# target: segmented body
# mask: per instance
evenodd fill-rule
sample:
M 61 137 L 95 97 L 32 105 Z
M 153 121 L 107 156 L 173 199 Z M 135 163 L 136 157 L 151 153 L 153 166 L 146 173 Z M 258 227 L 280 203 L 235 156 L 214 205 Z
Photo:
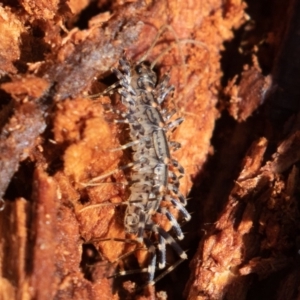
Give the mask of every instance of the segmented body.
M 173 112 L 168 112 L 160 107 L 167 96 L 174 90 L 174 86 L 168 86 L 169 78 L 166 74 L 158 84 L 155 72 L 143 62 L 133 66 L 125 59 L 120 59 L 120 70 L 116 69 L 113 70 L 119 81 L 108 90 L 118 87 L 117 91 L 122 97 L 122 102 L 126 109 L 121 115 L 129 125 L 131 142 L 119 148 L 122 149 L 131 147 L 133 151 L 132 173 L 130 180 L 131 184 L 130 189 L 131 193 L 127 205 L 124 222 L 126 233 L 135 234 L 138 242 L 144 242 L 148 248 L 150 256 L 148 265 L 149 283 L 153 282 L 156 265 L 156 247 L 152 237 L 156 236 L 158 245 L 159 259 L 158 268 L 165 268 L 166 244 L 170 245 L 176 252 L 182 260 L 187 258 L 186 254 L 171 235 L 153 221 L 153 215 L 158 212 L 166 216 L 171 223 L 175 237 L 182 240 L 183 234 L 177 220 L 168 209 L 168 205 L 174 206 L 181 214 L 186 221 L 191 217 L 184 207 L 187 199 L 179 192 L 179 178 L 176 174 L 183 174 L 184 170 L 176 160 L 172 159 L 171 152 L 172 148 L 176 149 L 180 147 L 180 143 L 168 141 L 168 131 L 178 126 L 183 121 L 182 117 L 170 122 Z M 167 201 L 167 205 L 161 205 Z

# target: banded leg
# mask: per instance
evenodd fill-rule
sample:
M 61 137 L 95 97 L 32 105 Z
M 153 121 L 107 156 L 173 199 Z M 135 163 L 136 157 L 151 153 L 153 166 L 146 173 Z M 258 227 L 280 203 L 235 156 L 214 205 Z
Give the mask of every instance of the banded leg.
M 176 186 L 178 187 L 179 185 L 179 179 L 182 177 L 178 177 L 174 172 L 170 171 L 168 171 L 168 176 L 171 180 L 171 183 Z
M 158 248 L 159 254 L 159 258 L 158 265 L 159 269 L 161 269 L 165 268 L 166 262 L 166 243 L 164 238 L 160 235 L 159 234 Z
M 110 96 L 118 86 L 130 86 L 130 79 L 131 77 L 130 66 L 126 59 L 120 59 L 119 62 L 122 68 L 122 70 L 125 74 L 125 75 L 121 73 L 118 69 L 114 68 L 113 67 L 112 71 L 116 76 L 118 79 L 118 81 L 105 89 L 103 92 L 96 94 L 88 96 L 93 99 L 93 98 L 97 98 L 104 95 L 109 94 Z
M 149 239 L 144 239 L 144 243 L 145 243 L 148 249 L 149 260 L 148 265 L 148 282 L 152 282 L 154 278 L 155 274 L 156 264 L 156 259 L 157 259 L 155 246 L 153 244 Z
M 139 216 L 139 220 L 137 236 L 137 240 L 140 244 L 141 242 L 142 244 L 143 238 L 145 227 L 145 214 L 143 210 L 141 210 Z
M 112 94 L 113 91 L 119 86 L 126 87 L 126 89 L 130 91 L 133 95 L 135 95 L 135 91 L 133 89 L 130 85 L 130 80 L 131 76 L 130 71 L 130 67 L 129 69 L 125 67 L 123 70 L 125 74 L 125 75 L 117 69 L 115 68 L 112 69 L 112 71 L 116 76 L 118 79 L 118 81 L 107 88 L 101 93 L 93 95 L 92 94 L 92 98 L 102 96 L 106 94 Z M 121 66 L 125 66 L 126 62 L 124 65 L 124 61 L 125 60 L 119 61 L 121 65 Z
M 182 259 L 179 259 L 176 263 L 172 265 L 158 276 L 152 281 L 146 284 L 149 285 L 154 285 L 160 280 L 164 277 L 171 272 L 182 263 L 185 259 L 181 258 Z
M 159 105 L 163 104 L 162 103 L 169 94 L 175 90 L 175 87 L 173 86 L 168 86 L 168 85 L 170 78 L 168 74 L 164 75 L 156 87 L 157 98 L 156 100 Z
M 136 95 L 136 93 L 132 86 L 130 84 L 130 79 L 132 78 L 125 76 L 125 75 L 121 73 L 121 71 L 117 69 L 113 69 L 114 74 L 116 75 L 119 80 L 119 85 L 120 85 L 123 87 L 118 90 L 119 94 L 122 90 L 130 92 L 128 94 L 132 95 Z
M 121 65 L 122 70 L 126 75 L 127 77 L 131 77 L 131 69 L 130 64 L 126 58 L 127 57 L 122 57 L 119 61 L 120 67 Z
M 104 113 L 111 113 L 116 114 L 124 118 L 125 118 L 126 114 L 122 111 L 114 108 L 113 107 L 111 103 L 103 103 L 102 105 L 104 109 Z
M 121 73 L 118 69 L 114 68 L 113 67 L 112 72 L 115 74 L 118 79 L 118 81 L 105 89 L 103 92 L 89 96 L 89 98 L 97 98 L 101 96 L 108 95 L 106 94 L 111 95 L 117 88 L 117 87 L 126 85 L 128 81 L 128 85 L 129 83 L 130 76 L 129 78 Z
M 173 130 L 177 128 L 184 120 L 181 116 L 180 118 L 178 118 L 175 120 L 171 122 L 166 124 L 167 130 Z
M 177 238 L 180 240 L 182 240 L 184 237 L 183 233 L 180 226 L 175 218 L 168 210 L 169 209 L 163 208 L 159 208 L 158 211 L 159 212 L 163 214 L 167 217 L 170 222 L 175 233 Z
M 142 248 L 132 251 L 128 254 L 125 254 L 125 255 L 121 257 L 122 258 L 126 257 L 130 255 L 134 252 L 138 250 L 147 250 L 149 255 L 148 258 L 148 264 L 147 268 L 138 269 L 121 271 L 113 275 L 106 277 L 109 278 L 114 278 L 118 277 L 123 276 L 140 273 L 147 273 L 148 275 L 148 279 L 147 286 L 151 282 L 155 280 L 154 277 L 155 276 L 156 262 L 157 257 L 156 254 L 155 247 L 152 242 L 148 239 L 143 240 L 145 241 L 146 248 Z M 119 261 L 121 259 L 119 258 L 118 258 Z
M 162 236 L 165 239 L 166 243 L 170 245 L 178 255 L 179 257 L 183 259 L 187 259 L 187 255 L 182 249 L 179 245 L 173 238 L 172 236 L 163 229 L 157 225 L 153 223 L 151 224 L 147 224 L 146 229 L 155 233 Z
M 179 164 L 177 160 L 173 159 L 171 161 L 172 166 L 176 168 L 181 174 L 184 174 L 184 168 Z
M 157 100 L 157 101 L 160 105 L 170 93 L 174 92 L 175 88 L 174 86 L 170 86 L 167 88 L 165 88 L 165 90 L 160 92 L 158 95 Z
M 178 187 L 172 184 L 168 184 L 168 189 L 174 193 L 178 198 L 184 207 L 185 205 L 186 207 L 187 201 L 186 203 L 186 198 L 182 195 L 178 189 Z
M 127 108 L 129 107 L 125 104 L 128 104 L 133 107 L 135 107 L 136 103 L 137 102 L 133 99 L 132 95 L 136 95 L 132 93 L 135 93 L 132 87 L 127 87 L 126 85 L 122 85 L 122 88 L 120 88 L 116 91 L 122 96 L 122 102 Z M 125 89 L 129 89 L 129 93 L 127 90 Z
M 165 122 L 171 119 L 174 114 L 175 116 L 176 110 L 174 109 L 170 110 L 172 111 L 163 110 L 162 109 L 161 114 Z
M 191 216 L 184 206 L 179 202 L 175 200 L 175 199 L 170 196 L 168 196 L 164 198 L 164 201 L 171 202 L 174 207 L 179 210 L 179 211 L 185 220 L 188 221 L 191 219 Z
M 103 92 L 87 96 L 90 97 L 88 98 L 95 99 L 105 95 L 112 95 L 117 88 L 118 87 L 121 85 L 120 81 L 117 81 L 117 82 L 113 84 L 104 90 Z
M 179 142 L 173 141 L 169 141 L 170 148 L 171 146 L 173 149 L 173 151 L 176 151 L 181 148 L 181 144 Z

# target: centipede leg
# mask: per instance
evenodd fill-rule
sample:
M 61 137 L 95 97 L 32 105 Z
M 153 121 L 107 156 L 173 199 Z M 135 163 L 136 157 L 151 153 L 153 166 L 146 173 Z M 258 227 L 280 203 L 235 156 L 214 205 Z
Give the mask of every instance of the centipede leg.
M 184 168 L 180 165 L 178 161 L 174 159 L 172 159 L 171 162 L 172 166 L 176 168 L 181 174 L 184 174 Z
M 181 143 L 174 141 L 169 141 L 170 148 L 171 146 L 173 149 L 173 151 L 176 151 L 181 148 Z
M 166 243 L 170 245 L 178 255 L 179 257 L 183 259 L 187 259 L 187 255 L 182 249 L 179 245 L 173 238 L 173 237 L 162 228 L 157 225 L 152 223 L 153 224 L 148 224 L 148 230 L 150 230 L 160 235 L 165 239 Z
M 156 263 L 156 259 L 157 259 L 155 247 L 151 242 L 150 240 L 146 239 L 145 238 L 145 242 L 146 246 L 148 246 L 149 257 L 148 268 L 148 282 L 152 282 L 154 278 L 155 274 Z
M 158 211 L 165 215 L 168 219 L 170 222 L 175 233 L 177 238 L 180 240 L 182 240 L 184 237 L 183 233 L 180 227 L 180 226 L 177 221 L 171 213 L 165 208 L 160 208 Z
M 158 246 L 159 256 L 159 262 L 158 266 L 160 270 L 161 269 L 165 268 L 166 262 L 166 243 L 164 238 L 160 235 L 159 236 Z
M 171 87 L 166 88 L 163 90 L 161 90 L 157 98 L 157 102 L 160 104 L 164 101 L 167 96 L 172 92 L 174 92 L 175 88 L 174 86 L 169 86 Z
M 99 181 L 108 177 L 118 172 L 118 171 L 126 169 L 131 168 L 138 164 L 143 164 L 146 162 L 142 159 L 139 160 L 134 162 L 133 162 L 123 166 L 121 166 L 109 172 L 96 177 L 95 177 L 87 183 L 81 183 L 81 185 L 83 185 L 87 187 L 90 186 L 97 186 L 99 183 L 96 182 Z
M 184 120 L 184 119 L 180 117 L 181 118 L 178 118 L 175 120 L 167 124 L 166 126 L 168 130 L 173 130 L 179 126 Z
M 120 147 L 114 148 L 109 150 L 112 152 L 122 150 L 124 150 L 133 146 L 140 144 L 142 144 L 142 142 L 146 142 L 148 138 L 142 138 L 138 140 L 136 140 L 134 141 L 123 145 Z
M 170 196 L 167 197 L 166 196 L 164 200 L 168 202 L 171 202 L 176 209 L 178 209 L 185 220 L 188 221 L 191 219 L 191 216 L 183 205 Z
M 182 205 L 186 206 L 187 202 L 186 203 L 186 198 L 182 195 L 178 189 L 178 187 L 172 184 L 168 184 L 168 189 L 173 192 L 180 201 L 182 204 Z

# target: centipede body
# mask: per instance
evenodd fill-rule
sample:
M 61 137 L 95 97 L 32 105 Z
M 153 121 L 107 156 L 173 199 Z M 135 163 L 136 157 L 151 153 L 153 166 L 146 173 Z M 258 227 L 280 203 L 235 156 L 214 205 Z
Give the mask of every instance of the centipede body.
M 114 89 L 121 95 L 124 112 L 115 111 L 129 126 L 131 141 L 112 151 L 132 148 L 132 162 L 126 166 L 131 167 L 130 186 L 130 193 L 124 219 L 124 226 L 126 234 L 135 234 L 137 242 L 146 244 L 149 254 L 147 270 L 149 284 L 154 284 L 155 268 L 163 269 L 166 265 L 166 244 L 170 245 L 182 261 L 188 257 L 175 239 L 183 240 L 183 234 L 180 225 L 169 209 L 172 205 L 187 222 L 191 217 L 184 207 L 186 203 L 185 197 L 179 192 L 179 179 L 184 173 L 184 168 L 171 156 L 172 150 L 177 150 L 180 146 L 179 142 L 169 141 L 169 132 L 181 124 L 183 118 L 172 119 L 174 113 L 162 108 L 162 104 L 169 95 L 174 91 L 174 87 L 168 84 L 170 76 L 166 75 L 158 82 L 156 73 L 144 61 L 132 66 L 126 58 L 121 58 L 120 63 L 120 69 L 113 70 L 118 79 L 117 83 L 107 89 L 108 92 Z M 154 217 L 157 212 L 166 217 L 171 225 L 173 236 L 160 225 L 156 223 Z M 158 253 L 158 264 L 156 264 L 157 258 L 156 249 Z

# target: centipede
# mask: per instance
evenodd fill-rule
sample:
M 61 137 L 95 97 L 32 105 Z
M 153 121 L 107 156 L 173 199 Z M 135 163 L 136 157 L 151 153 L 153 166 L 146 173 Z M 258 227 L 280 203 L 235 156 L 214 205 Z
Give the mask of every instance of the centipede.
M 180 193 L 180 180 L 184 175 L 184 169 L 177 160 L 172 157 L 172 153 L 181 147 L 180 142 L 171 140 L 171 134 L 185 120 L 182 116 L 175 118 L 176 109 L 168 110 L 163 105 L 175 90 L 174 86 L 169 84 L 170 78 L 169 74 L 165 74 L 159 79 L 154 69 L 157 59 L 151 64 L 145 61 L 147 53 L 137 63 L 132 63 L 124 55 L 119 61 L 119 67 L 111 70 L 117 78 L 117 82 L 110 86 L 101 94 L 92 95 L 91 99 L 107 94 L 116 93 L 120 95 L 123 108 L 121 111 L 112 109 L 113 113 L 117 114 L 118 118 L 114 123 L 124 123 L 128 125 L 130 142 L 109 151 L 118 151 L 130 148 L 132 161 L 128 164 L 110 172 L 92 179 L 86 186 L 98 184 L 98 182 L 120 169 L 131 168 L 130 178 L 128 187 L 130 194 L 126 202 L 121 203 L 127 205 L 124 217 L 124 230 L 127 235 L 134 236 L 137 243 L 144 244 L 148 253 L 147 267 L 141 271 L 147 274 L 147 285 L 154 285 L 161 276 L 155 278 L 156 269 L 161 270 L 165 269 L 165 273 L 169 272 L 188 257 L 186 253 L 182 248 L 177 240 L 182 240 L 184 236 L 179 222 L 173 213 L 174 209 L 179 213 L 181 219 L 189 221 L 191 216 L 185 207 L 187 203 L 185 196 Z M 178 262 L 166 270 L 166 244 L 171 247 L 178 257 Z M 157 222 L 154 216 L 157 212 L 162 215 L 169 221 L 171 229 L 167 230 Z M 133 273 L 125 269 L 114 276 L 122 276 Z

